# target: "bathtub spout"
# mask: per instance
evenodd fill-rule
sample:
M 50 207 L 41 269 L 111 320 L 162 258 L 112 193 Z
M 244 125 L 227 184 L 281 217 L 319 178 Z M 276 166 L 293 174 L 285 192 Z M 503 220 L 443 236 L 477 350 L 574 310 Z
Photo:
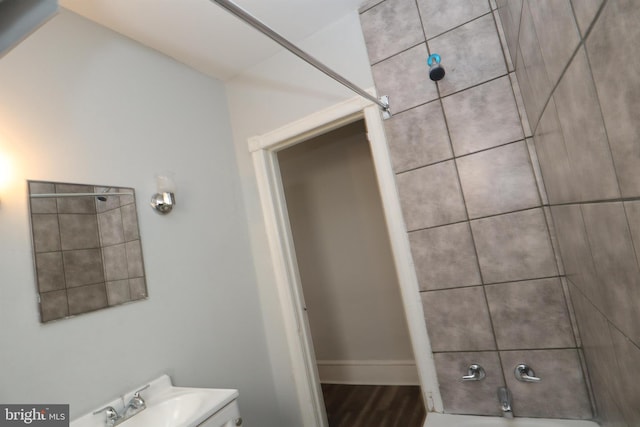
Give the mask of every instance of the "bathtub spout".
M 505 387 L 498 387 L 498 397 L 501 409 L 504 417 L 507 418 L 513 418 L 513 414 L 511 406 L 511 395 L 509 390 Z

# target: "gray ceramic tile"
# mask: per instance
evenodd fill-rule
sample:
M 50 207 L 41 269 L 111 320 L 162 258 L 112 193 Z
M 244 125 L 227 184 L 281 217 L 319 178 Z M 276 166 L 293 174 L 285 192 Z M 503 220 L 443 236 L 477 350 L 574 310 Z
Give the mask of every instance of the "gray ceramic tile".
M 132 278 L 135 277 L 140 277 L 144 275 L 144 272 L 142 256 L 141 245 L 139 240 L 137 240 L 126 243 L 126 251 L 128 270 L 128 276 Z
M 436 99 L 438 95 L 435 83 L 429 79 L 426 63 L 427 54 L 426 45 L 423 43 L 373 66 L 372 71 L 378 94 L 389 96 L 390 108 L 394 115 L 408 109 Z
M 583 349 L 595 394 L 603 389 L 613 393 L 615 392 L 620 374 L 616 358 L 608 322 L 605 318 L 597 309 L 582 293 L 575 285 L 570 284 L 570 292 L 583 344 Z
M 582 205 L 582 210 L 595 265 L 601 285 L 607 290 L 601 294 L 604 300 L 604 314 L 626 334 L 637 342 L 640 342 L 640 312 L 637 308 L 637 303 L 640 299 L 640 272 L 635 256 L 631 236 L 622 202 L 615 203 L 603 203 Z
M 549 200 L 547 195 L 546 190 L 542 176 L 540 165 L 538 157 L 533 138 L 526 138 L 526 146 L 532 166 L 538 192 L 538 194 L 543 205 L 549 205 Z
M 453 95 L 442 100 L 455 154 L 459 156 L 524 138 L 516 104 L 509 77 L 505 77 L 491 81 Z
M 417 0 L 418 5 L 425 33 L 428 39 L 429 39 L 463 24 L 490 12 L 489 3 L 485 1 L 449 0 L 446 2 L 435 0 Z
M 108 306 L 105 284 L 99 284 L 86 286 L 70 289 L 67 291 L 68 295 L 69 311 L 71 315 L 84 313 L 104 308 Z
M 65 289 L 65 280 L 61 252 L 37 253 L 36 256 L 36 262 L 38 286 L 40 292 L 47 292 L 49 291 Z
M 96 213 L 95 198 L 88 196 L 77 197 L 64 197 L 57 198 L 58 209 L 58 213 L 71 214 L 87 214 Z M 55 184 L 56 189 L 56 193 L 92 193 L 95 191 L 93 186 L 70 184 Z
M 533 136 L 526 112 L 519 83 L 515 72 L 511 72 L 509 76 L 514 94 L 518 111 L 525 137 L 529 137 Z
M 472 221 L 471 226 L 479 258 L 481 270 L 485 283 L 504 282 L 553 276 L 558 274 L 546 223 L 542 209 L 529 210 Z
M 581 209 L 578 205 L 552 206 L 552 214 L 566 276 L 591 300 L 596 302 L 602 310 L 604 301 L 603 290 L 599 283 L 587 236 Z
M 541 349 L 550 348 L 575 347 L 575 342 L 568 311 L 561 284 L 559 278 L 548 279 L 501 284 L 485 286 L 490 312 L 498 346 L 500 350 L 531 348 Z
M 360 20 L 370 61 L 373 64 L 425 41 L 415 0 L 387 0 L 368 10 L 360 15 Z
M 512 58 L 511 54 L 510 54 L 506 37 L 500 15 L 496 9 L 493 14 L 496 24 L 498 31 L 499 37 L 503 51 L 506 62 L 507 71 L 511 72 L 515 71 L 515 67 Z
M 87 249 L 100 247 L 98 228 L 98 224 L 96 215 L 81 214 L 77 215 L 73 214 L 59 214 L 61 245 L 63 250 Z
M 635 1 L 613 0 L 606 4 L 587 41 L 587 47 L 595 81 L 622 192 L 623 197 L 640 197 L 640 180 L 637 175 L 640 168 L 640 124 L 637 113 L 640 109 L 640 57 L 630 52 L 637 52 L 637 47 L 640 42 L 640 9 Z
M 619 407 L 619 402 L 615 399 L 605 390 L 601 393 L 596 393 L 594 398 L 597 408 L 597 417 L 595 421 L 602 427 L 633 427 L 625 422 L 622 413 L 622 411 Z
M 536 183 L 525 142 L 522 141 L 456 159 L 464 196 L 470 218 L 474 218 L 503 213 L 539 206 L 540 202 Z
M 146 298 L 147 294 L 146 283 L 144 278 L 134 278 L 129 280 L 130 292 L 130 296 L 132 301 Z
M 106 279 L 108 281 L 114 281 L 128 278 L 128 270 L 126 250 L 124 244 L 107 247 L 103 249 Z
M 468 223 L 461 223 L 452 225 L 433 228 L 410 233 L 409 237 L 416 271 L 421 290 L 431 290 L 482 284 L 481 283 L 477 260 Z
M 492 330 L 487 306 L 482 286 L 424 292 L 421 294 L 425 317 L 433 351 L 437 352 L 450 351 L 470 351 L 495 350 L 495 342 Z
M 139 232 L 137 215 L 136 208 L 136 204 L 130 204 L 122 207 L 121 209 L 123 230 L 124 234 L 125 241 L 130 241 L 135 240 L 140 238 Z
M 100 236 L 101 246 L 109 246 L 125 242 L 123 223 L 123 217 L 120 208 L 98 214 Z
M 601 200 L 615 198 L 620 196 L 612 159 L 594 85 L 583 48 L 581 48 L 569 67 L 553 96 L 562 128 L 565 145 L 574 175 L 575 182 L 579 184 L 581 201 Z
M 518 43 L 518 37 L 523 0 L 506 0 L 498 2 L 498 10 L 504 30 L 507 41 L 508 49 L 511 55 L 512 62 L 516 64 L 516 55 Z
M 41 293 L 40 298 L 41 321 L 44 322 L 63 318 L 69 315 L 69 312 L 67 302 L 67 291 L 54 291 L 53 292 Z
M 496 403 L 496 389 L 504 385 L 500 362 L 497 352 L 457 352 L 453 353 L 434 353 L 434 358 L 440 391 L 446 413 L 461 414 L 490 415 L 496 416 L 501 415 L 499 407 Z M 472 364 L 478 364 L 484 368 L 487 377 L 481 381 L 462 381 L 461 376 L 467 375 L 468 367 Z
M 575 180 L 571 165 L 565 145 L 562 130 L 553 99 L 551 99 L 540 120 L 534 136 L 534 141 L 545 186 L 550 203 L 554 204 L 561 203 L 570 203 L 580 200 L 579 182 Z
M 42 252 L 59 251 L 61 247 L 60 240 L 60 234 L 58 220 L 58 216 L 53 214 L 34 214 L 32 217 L 32 222 L 33 240 L 36 252 Z
M 507 73 L 503 54 L 495 24 L 492 15 L 487 15 L 448 32 L 429 41 L 430 51 L 441 55 L 443 65 L 446 71 L 446 77 L 438 83 L 441 94 L 445 96 L 489 80 Z M 422 71 L 426 73 L 423 64 Z
M 101 283 L 105 281 L 102 257 L 102 253 L 100 249 L 90 249 L 86 250 L 67 251 L 63 252 L 64 265 L 67 289 L 69 288 L 91 284 Z
M 582 352 L 582 342 L 577 323 L 576 315 L 570 294 L 569 286 L 574 286 L 570 282 L 566 277 L 561 277 L 560 280 L 568 310 L 571 323 L 571 325 L 577 348 Z M 583 369 L 583 373 L 586 377 L 589 372 L 585 373 L 586 366 L 586 362 L 584 360 L 584 354 L 581 353 L 580 355 L 582 362 Z
M 408 231 L 440 225 L 452 223 L 466 219 L 466 213 L 455 167 L 454 161 L 448 161 L 396 175 L 396 180 L 402 208 Z
M 546 222 L 549 230 L 549 235 L 554 253 L 554 256 L 559 275 L 561 276 L 565 276 L 564 266 L 562 260 L 554 223 L 553 218 L 551 212 L 551 208 L 548 206 L 543 206 L 543 210 L 545 217 Z
M 129 280 L 119 280 L 121 281 L 107 282 L 106 284 L 106 288 L 109 306 L 118 305 L 127 302 L 131 300 L 129 284 Z
M 384 122 L 394 171 L 397 173 L 449 159 L 453 157 L 447 129 L 440 102 L 434 101 L 396 115 Z
M 551 93 L 553 86 L 548 76 L 544 61 L 534 26 L 533 19 L 529 7 L 528 2 L 524 2 L 522 10 L 522 17 L 519 41 L 519 49 L 521 57 L 517 58 L 516 72 L 521 88 L 529 123 L 534 130 L 537 125 L 538 121 L 545 105 Z
M 580 37 L 569 0 L 527 0 L 542 53 L 550 81 L 554 84 L 558 81 L 563 70 L 567 64 L 579 42 Z
M 567 418 L 590 419 L 592 415 L 591 407 L 581 368 L 577 350 L 573 349 L 557 350 L 500 351 L 507 386 L 512 392 L 514 416 L 521 417 Z M 542 380 L 535 383 L 517 381 L 514 374 L 515 367 L 521 363 L 528 364 Z
M 640 402 L 640 383 L 637 379 L 634 373 L 630 373 L 629 370 L 640 365 L 640 348 L 626 337 L 618 330 L 614 327 L 610 327 L 612 339 L 618 363 L 623 374 L 618 376 L 619 386 L 619 391 L 616 397 L 619 399 L 624 418 L 629 425 L 634 426 L 638 425 L 640 418 L 640 405 L 637 404 Z
M 591 24 L 597 13 L 603 0 L 571 0 L 572 5 L 581 34 L 584 35 Z
M 358 11 L 360 14 L 382 2 L 386 0 L 363 0 L 358 9 Z
M 632 240 L 638 262 L 640 265 L 640 201 L 634 201 L 630 202 L 625 202 L 624 205 L 627 217 L 628 222 L 632 237 Z

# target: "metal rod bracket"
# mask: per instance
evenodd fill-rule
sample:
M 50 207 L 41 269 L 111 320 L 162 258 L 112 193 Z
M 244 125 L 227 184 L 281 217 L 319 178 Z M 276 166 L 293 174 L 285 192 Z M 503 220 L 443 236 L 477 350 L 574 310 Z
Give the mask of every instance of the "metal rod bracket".
M 390 108 L 389 97 L 386 95 L 384 95 L 379 98 L 380 104 L 382 111 L 382 116 L 384 120 L 388 119 L 392 117 L 392 114 Z

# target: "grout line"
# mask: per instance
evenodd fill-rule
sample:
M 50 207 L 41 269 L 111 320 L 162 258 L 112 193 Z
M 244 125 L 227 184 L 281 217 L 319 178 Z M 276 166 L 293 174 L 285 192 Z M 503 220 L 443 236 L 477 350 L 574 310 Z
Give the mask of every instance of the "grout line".
M 524 348 L 516 348 L 502 349 L 498 348 L 494 349 L 470 350 L 454 350 L 442 351 L 444 350 L 433 351 L 434 354 L 443 353 L 466 353 L 489 352 L 505 352 L 528 351 L 538 351 L 561 350 L 578 350 L 578 347 L 555 347 L 533 348 L 526 347 Z
M 497 80 L 506 76 L 508 78 L 509 74 L 508 69 L 506 73 L 503 73 L 496 76 L 483 81 L 464 88 L 460 89 L 456 91 L 442 96 L 442 98 L 447 98 L 460 93 L 477 87 L 493 81 Z
M 455 286 L 443 288 L 436 289 L 420 290 L 419 293 L 423 294 L 444 291 L 456 289 L 460 289 L 478 287 L 482 286 L 489 287 L 498 285 L 513 284 L 535 281 L 555 279 L 561 280 L 565 276 L 559 275 L 555 275 L 551 276 L 535 277 L 532 278 L 518 279 L 499 282 L 493 282 L 468 285 Z
M 622 335 L 626 337 L 630 343 L 634 346 L 640 351 L 640 345 L 636 343 L 621 330 L 619 328 L 596 304 L 592 302 L 592 301 L 584 292 L 580 287 L 575 284 L 568 278 L 567 279 L 568 283 L 578 292 L 580 293 L 583 298 L 587 300 L 594 310 L 598 312 L 606 321 L 609 327 L 612 327 L 618 331 Z
M 453 152 L 453 156 L 445 159 L 422 165 L 408 169 L 397 172 L 394 174 L 399 175 L 418 170 L 423 168 L 453 160 L 468 157 L 477 154 L 493 150 L 493 149 L 502 148 L 509 145 L 519 143 L 524 141 L 526 145 L 526 138 L 525 138 L 507 142 L 494 146 L 467 153 L 457 156 Z M 449 139 L 452 146 L 451 138 Z M 542 207 L 544 204 L 541 204 Z M 447 131 L 448 133 L 448 126 Z
M 406 48 L 399 51 L 374 63 L 371 63 L 370 66 L 372 68 L 375 66 L 380 64 L 398 56 L 408 51 L 421 45 L 422 44 L 426 44 L 426 40 L 423 40 Z
M 498 12 L 496 8 L 492 13 L 494 24 L 500 42 L 502 54 L 506 69 L 508 73 L 510 72 L 509 67 L 509 61 L 506 57 L 511 55 L 509 51 L 509 55 L 505 52 L 505 48 L 508 52 L 508 46 L 506 36 L 504 29 L 504 25 L 502 25 L 502 21 L 500 16 L 495 17 Z M 511 64 L 513 67 L 513 72 L 515 72 L 515 65 Z M 500 25 L 498 25 L 497 19 L 500 19 Z
M 425 32 L 425 39 L 428 41 L 432 40 L 441 36 L 447 34 L 464 26 L 472 22 L 480 19 L 483 18 L 488 15 L 493 13 L 493 9 L 492 11 L 491 6 L 489 3 L 489 12 L 486 12 L 481 15 L 479 15 L 463 23 L 449 29 L 429 38 L 428 39 Z
M 602 199 L 587 201 L 560 202 L 558 203 L 550 203 L 547 205 L 542 206 L 554 207 L 563 206 L 584 205 L 597 204 L 612 203 L 616 203 L 635 202 L 640 201 L 640 196 L 636 196 L 632 197 L 623 197 L 608 199 Z
M 582 336 L 579 330 L 577 318 L 574 305 L 570 295 L 569 285 L 569 281 L 565 275 L 561 279 L 561 285 L 563 293 L 565 296 L 565 300 L 571 324 L 574 337 L 574 341 L 578 348 L 583 348 Z
M 370 10 L 376 7 L 382 3 L 384 3 L 385 0 L 380 0 L 375 3 L 363 9 L 358 11 L 358 14 L 361 15 Z
M 453 222 L 444 224 L 440 224 L 416 229 L 408 230 L 406 231 L 409 233 L 434 229 L 436 228 L 459 224 L 467 222 L 471 223 L 480 220 L 488 219 L 492 218 L 511 214 L 524 212 L 538 209 L 542 210 L 543 205 L 535 205 L 535 206 L 524 208 L 511 211 L 477 217 L 472 218 Z
M 548 97 L 543 106 L 535 123 L 535 127 L 531 133 L 535 134 L 541 118 L 550 101 L 555 93 L 556 90 L 581 48 L 584 47 L 586 52 L 585 40 L 587 39 L 601 14 L 608 1 L 609 0 L 604 0 L 592 21 L 589 27 L 585 33 L 584 37 L 581 36 L 578 44 L 574 50 L 555 83 L 552 82 L 552 88 Z M 580 30 L 574 16 L 574 20 L 579 34 L 580 36 Z M 589 70 L 591 73 L 591 68 L 589 65 Z M 545 72 L 546 70 L 546 63 L 545 65 Z M 543 64 L 544 62 L 544 56 L 543 58 Z M 535 32 L 535 25 L 534 30 Z

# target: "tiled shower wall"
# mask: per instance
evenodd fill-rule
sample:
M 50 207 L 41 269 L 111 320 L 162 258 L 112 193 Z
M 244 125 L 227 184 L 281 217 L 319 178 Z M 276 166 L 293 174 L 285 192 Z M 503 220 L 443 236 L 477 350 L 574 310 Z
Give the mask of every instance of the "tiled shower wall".
M 637 53 L 640 42 L 640 2 L 633 0 L 498 0 L 499 11 L 532 129 L 559 243 L 594 394 L 599 420 L 606 426 L 640 426 L 640 384 L 632 367 L 640 366 L 640 188 L 640 60 Z
M 514 412 L 518 416 L 574 418 L 592 418 L 592 412 L 566 290 L 556 257 L 547 198 L 539 177 L 529 125 L 517 105 L 521 99 L 511 58 L 502 50 L 500 17 L 492 1 L 384 0 L 367 2 L 361 9 L 361 20 L 378 94 L 389 96 L 394 116 L 385 123 L 397 184 L 421 291 L 421 298 L 435 358 L 439 384 L 446 413 L 501 415 L 496 394 L 498 387 L 506 385 L 512 391 Z M 447 76 L 437 84 L 429 80 L 426 60 L 429 52 L 440 53 Z M 543 380 L 538 383 L 519 383 L 513 374 L 516 364 L 528 363 Z M 488 376 L 477 383 L 460 380 L 472 363 L 482 364 Z

